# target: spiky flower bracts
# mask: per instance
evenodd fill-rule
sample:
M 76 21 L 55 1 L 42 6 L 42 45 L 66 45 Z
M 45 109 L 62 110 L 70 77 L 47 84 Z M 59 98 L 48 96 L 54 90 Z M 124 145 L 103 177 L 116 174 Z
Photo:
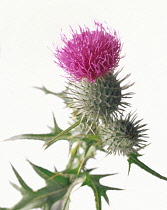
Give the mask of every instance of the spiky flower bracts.
M 107 146 L 107 149 L 108 153 L 113 154 L 129 155 L 130 154 L 138 154 L 138 151 L 142 149 L 146 146 L 146 142 L 145 139 L 148 135 L 144 132 L 148 130 L 144 127 L 147 125 L 143 124 L 140 124 L 141 120 L 136 121 L 137 116 L 129 114 L 125 117 L 122 116 L 118 119 L 113 120 L 109 125 L 104 127 L 101 132 L 102 140 L 104 146 Z
M 106 124 L 110 121 L 111 117 L 115 117 L 123 111 L 125 107 L 130 105 L 123 99 L 130 98 L 132 93 L 122 93 L 133 84 L 126 85 L 122 85 L 122 82 L 130 75 L 128 75 L 122 79 L 118 79 L 119 70 L 115 73 L 109 73 L 104 76 L 97 79 L 95 83 L 91 83 L 84 80 L 80 82 L 69 82 L 67 89 L 67 98 L 70 99 L 68 104 L 73 110 L 73 115 L 82 118 L 86 117 L 88 121 L 98 124 L 100 121 Z

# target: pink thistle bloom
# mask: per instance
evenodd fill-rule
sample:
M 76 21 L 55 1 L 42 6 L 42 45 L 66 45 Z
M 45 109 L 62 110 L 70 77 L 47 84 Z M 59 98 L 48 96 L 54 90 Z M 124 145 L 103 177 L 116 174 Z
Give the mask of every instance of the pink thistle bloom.
M 65 46 L 61 48 L 56 48 L 54 55 L 57 59 L 55 62 L 69 74 L 71 79 L 72 78 L 77 81 L 82 81 L 80 80 L 85 79 L 90 82 L 95 82 L 97 78 L 103 76 L 109 72 L 113 72 L 118 65 L 120 58 L 120 54 L 122 47 L 119 37 L 117 35 L 116 31 L 111 32 L 108 28 L 106 29 L 99 23 L 95 22 L 95 30 L 91 31 L 88 27 L 83 28 L 79 27 L 80 32 L 78 33 L 71 29 L 72 33 L 72 38 L 68 40 L 65 35 L 62 36 L 62 40 Z

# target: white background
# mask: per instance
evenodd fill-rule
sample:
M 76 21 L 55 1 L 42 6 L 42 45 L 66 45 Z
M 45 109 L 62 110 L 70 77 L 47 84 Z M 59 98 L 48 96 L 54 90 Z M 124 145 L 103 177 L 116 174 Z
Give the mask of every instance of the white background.
M 167 102 L 166 74 L 167 68 L 167 6 L 165 0 L 85 0 L 16 0 L 0 0 L 0 100 L 0 206 L 12 206 L 21 198 L 19 193 L 9 184 L 9 180 L 17 183 L 10 166 L 10 161 L 30 186 L 35 190 L 44 185 L 43 181 L 36 175 L 26 161 L 26 157 L 34 163 L 52 170 L 55 164 L 58 170 L 63 170 L 68 160 L 68 145 L 67 141 L 59 142 L 47 150 L 42 149 L 43 142 L 25 141 L 1 142 L 5 139 L 18 134 L 27 133 L 42 133 L 49 132 L 47 125 L 52 125 L 52 113 L 53 111 L 61 128 L 64 129 L 68 127 L 69 110 L 65 110 L 63 102 L 59 99 L 49 95 L 46 96 L 41 92 L 33 88 L 34 85 L 39 87 L 43 85 L 56 92 L 63 90 L 65 82 L 64 72 L 54 64 L 52 55 L 53 43 L 58 45 L 61 31 L 69 33 L 69 24 L 75 28 L 79 25 L 93 25 L 93 20 L 106 21 L 109 27 L 113 27 L 119 32 L 121 39 L 124 43 L 123 52 L 127 56 L 121 60 L 120 67 L 124 67 L 123 74 L 131 73 L 129 80 L 136 83 L 130 90 L 136 93 L 131 101 L 132 106 L 131 110 L 138 113 L 139 118 L 144 118 L 143 123 L 147 123 L 150 144 L 143 152 L 144 156 L 140 159 L 160 173 L 167 176 L 167 139 L 166 124 L 167 114 L 166 110 Z M 108 191 L 110 206 L 103 202 L 103 210 L 158 210 L 167 210 L 167 182 L 157 179 L 133 165 L 130 176 L 127 175 L 128 165 L 125 157 L 111 156 L 105 157 L 104 153 L 98 153 L 96 159 L 89 162 L 88 167 L 98 167 L 97 173 L 120 173 L 102 180 L 104 184 L 125 189 L 124 191 Z M 93 194 L 88 188 L 83 187 L 73 193 L 70 210 L 95 210 Z

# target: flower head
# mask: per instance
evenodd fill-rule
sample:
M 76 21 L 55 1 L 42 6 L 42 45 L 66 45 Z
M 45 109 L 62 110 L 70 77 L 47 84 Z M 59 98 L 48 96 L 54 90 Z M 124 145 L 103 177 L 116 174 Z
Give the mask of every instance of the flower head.
M 64 47 L 56 49 L 54 56 L 58 59 L 55 62 L 69 74 L 70 74 L 70 77 L 77 81 L 84 79 L 90 82 L 95 82 L 97 78 L 102 76 L 109 72 L 113 72 L 118 65 L 120 58 L 120 54 L 122 46 L 119 38 L 114 30 L 112 32 L 108 29 L 109 28 L 105 29 L 102 24 L 95 22 L 95 30 L 91 30 L 87 27 L 83 28 L 79 27 L 79 33 L 72 30 L 72 39 L 67 39 L 66 35 L 62 36 L 62 40 L 64 43 Z
M 146 126 L 145 124 L 141 125 L 139 124 L 141 120 L 136 121 L 137 116 L 136 115 L 132 116 L 131 114 L 128 114 L 124 119 L 121 115 L 121 119 L 116 119 L 113 121 L 106 127 L 102 130 L 102 137 L 103 145 L 108 147 L 107 149 L 109 153 L 116 154 L 116 153 L 124 155 L 128 155 L 133 153 L 138 154 L 138 151 L 145 147 L 146 146 L 144 138 L 146 138 L 147 134 L 143 133 L 148 129 L 143 128 Z
M 73 108 L 73 115 L 81 118 L 85 118 L 89 121 L 97 124 L 101 121 L 106 124 L 110 121 L 111 117 L 116 117 L 117 113 L 121 113 L 125 107 L 129 106 L 129 103 L 125 102 L 124 99 L 131 98 L 131 93 L 123 93 L 123 91 L 129 88 L 129 87 L 134 84 L 122 85 L 122 81 L 123 81 L 130 75 L 128 75 L 122 79 L 118 79 L 117 77 L 120 71 L 113 73 L 108 73 L 105 77 L 101 77 L 97 79 L 95 83 L 91 83 L 84 80 L 80 82 L 72 82 L 68 84 L 67 91 L 67 98 L 69 99 L 68 104 L 69 107 Z

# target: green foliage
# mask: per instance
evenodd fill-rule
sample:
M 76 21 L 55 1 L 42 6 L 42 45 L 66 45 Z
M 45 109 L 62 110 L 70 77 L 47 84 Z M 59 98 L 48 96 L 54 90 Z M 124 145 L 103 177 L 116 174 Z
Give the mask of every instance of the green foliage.
M 70 185 L 69 178 L 63 177 L 62 175 L 58 175 L 52 179 L 52 178 L 55 174 L 43 168 L 37 166 L 31 163 L 31 164 L 35 170 L 46 182 L 46 187 L 44 187 L 36 191 L 33 191 L 23 180 L 16 170 L 13 168 L 15 174 L 21 186 L 21 188 L 15 186 L 15 188 L 21 192 L 23 196 L 23 197 L 15 206 L 10 209 L 13 210 L 23 210 L 35 208 L 39 208 L 44 206 L 48 206 L 48 209 L 57 201 L 64 198 L 63 197 L 66 193 L 67 190 Z
M 113 174 L 96 175 L 92 175 L 87 171 L 85 172 L 86 176 L 86 179 L 84 183 L 83 182 L 82 186 L 86 185 L 90 187 L 93 191 L 95 198 L 96 206 L 96 210 L 100 210 L 102 209 L 101 202 L 102 204 L 101 199 L 103 196 L 105 200 L 109 205 L 109 200 L 107 194 L 105 193 L 109 190 L 122 190 L 118 188 L 116 188 L 105 186 L 100 184 L 100 179 L 105 177 L 108 176 L 115 175 Z
M 114 174 L 98 175 L 90 175 L 90 172 L 94 169 L 86 170 L 81 169 L 78 172 L 78 168 L 72 169 L 68 168 L 61 172 L 52 172 L 46 169 L 36 165 L 28 161 L 31 165 L 35 171 L 41 178 L 45 180 L 46 186 L 36 191 L 29 187 L 22 178 L 13 166 L 11 166 L 16 176 L 20 186 L 13 183 L 11 183 L 13 187 L 17 190 L 22 194 L 22 198 L 17 204 L 10 208 L 0 208 L 0 210 L 28 210 L 36 208 L 40 208 L 43 210 L 49 210 L 58 202 L 61 207 L 61 210 L 69 210 L 70 196 L 73 189 L 76 185 L 80 183 L 84 186 L 86 185 L 90 187 L 93 191 L 95 196 L 97 210 L 101 210 L 101 197 L 103 196 L 108 204 L 109 203 L 108 198 L 106 192 L 108 190 L 121 190 L 117 188 L 108 187 L 100 184 L 99 180 L 105 177 Z
M 63 175 L 62 177 L 60 174 L 61 173 L 53 172 L 52 172 L 48 170 L 34 164 L 29 161 L 28 161 L 31 165 L 35 171 L 39 176 L 45 180 L 47 185 L 51 185 L 55 183 L 57 183 L 57 185 L 59 185 L 63 187 L 64 186 L 68 185 L 69 183 L 69 178 Z
M 23 134 L 11 137 L 11 138 L 4 140 L 7 141 L 11 141 L 20 139 L 33 140 L 41 140 L 45 142 L 49 141 L 50 140 L 60 133 L 61 131 L 62 133 L 62 129 L 60 129 L 56 121 L 54 114 L 53 115 L 54 126 L 53 127 L 49 127 L 51 131 L 50 133 L 40 134 Z M 69 133 L 64 134 L 66 135 L 62 135 L 56 140 L 62 140 L 66 138 L 71 134 Z
M 71 192 L 74 186 L 82 181 L 83 181 L 84 177 L 82 179 L 82 176 L 78 177 L 74 174 L 68 174 L 66 170 L 66 174 L 56 172 L 52 172 L 48 170 L 34 164 L 29 161 L 29 162 L 35 171 L 39 176 L 45 180 L 46 184 L 46 186 L 36 191 L 33 191 L 25 182 L 13 166 L 12 167 L 15 174 L 21 187 L 20 187 L 15 184 L 11 183 L 22 195 L 23 196 L 21 200 L 14 206 L 8 209 L 11 210 L 27 210 L 35 208 L 47 209 L 50 210 L 51 206 L 56 202 L 60 200 L 62 201 L 63 208 L 61 209 L 66 210 L 68 210 L 70 195 Z
M 16 188 L 18 189 L 16 190 L 18 190 L 23 194 L 25 194 L 27 192 L 31 193 L 29 194 L 33 193 L 33 190 L 26 184 L 22 178 L 18 173 L 14 167 L 12 165 L 13 172 L 14 170 L 15 175 L 17 178 L 21 186 L 21 188 L 17 187 L 18 186 L 13 184 L 12 185 Z
M 69 102 L 69 98 L 68 100 L 66 93 L 67 88 L 66 90 L 59 93 L 53 92 L 47 89 L 47 88 L 43 86 L 41 87 L 34 87 L 37 89 L 41 90 L 46 94 L 50 94 L 58 97 L 64 100 L 65 103 Z
M 155 171 L 150 168 L 138 159 L 139 158 L 137 157 L 142 155 L 135 154 L 131 154 L 128 156 L 129 168 L 129 173 L 130 171 L 131 165 L 132 163 L 138 166 L 147 172 L 153 175 L 154 176 L 158 177 L 159 178 L 167 181 L 167 178 L 161 175 Z

